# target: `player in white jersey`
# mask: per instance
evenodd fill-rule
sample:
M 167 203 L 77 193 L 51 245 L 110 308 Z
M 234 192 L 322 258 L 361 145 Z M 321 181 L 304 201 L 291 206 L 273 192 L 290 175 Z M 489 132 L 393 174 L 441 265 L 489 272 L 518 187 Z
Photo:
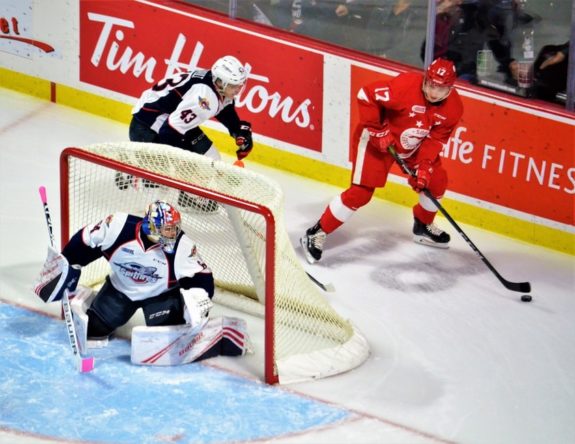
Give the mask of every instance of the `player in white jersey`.
M 220 160 L 220 153 L 200 127 L 205 122 L 214 117 L 224 125 L 234 139 L 238 148 L 236 153 L 239 160 L 245 158 L 253 147 L 251 124 L 240 119 L 236 111 L 234 98 L 244 89 L 247 79 L 247 72 L 238 59 L 232 56 L 224 56 L 216 61 L 210 70 L 198 70 L 180 73 L 161 80 L 142 94 L 132 111 L 133 116 L 130 126 L 130 141 L 161 143 L 178 147 Z
M 203 334 L 206 338 L 189 362 L 219 355 L 241 355 L 245 353 L 248 341 L 244 321 L 228 318 L 208 325 L 208 318 L 214 292 L 214 279 L 210 269 L 201 258 L 194 243 L 181 229 L 181 215 L 174 207 L 163 201 L 155 201 L 149 205 L 144 218 L 119 212 L 108 216 L 103 220 L 86 226 L 75 234 L 65 246 L 61 254 L 48 259 L 43 270 L 53 269 L 56 263 L 65 272 L 55 278 L 68 280 L 63 286 L 48 280 L 37 286 L 36 293 L 46 302 L 62 299 L 64 289 L 74 291 L 79 276 L 77 270 L 103 256 L 108 262 L 111 270 L 103 286 L 94 297 L 86 311 L 88 316 L 87 339 L 97 340 L 108 337 L 119 327 L 127 323 L 138 308 L 142 309 L 147 327 L 188 325 L 195 336 L 207 325 L 211 334 Z M 229 328 L 230 321 L 234 326 L 235 337 L 230 339 Z
M 235 140 L 237 160 L 241 161 L 251 152 L 253 145 L 251 123 L 239 119 L 235 106 L 235 98 L 245 87 L 248 75 L 244 67 L 238 59 L 228 55 L 217 60 L 210 70 L 198 70 L 180 73 L 161 80 L 143 93 L 133 109 L 129 132 L 130 140 L 136 142 L 162 143 L 207 156 L 216 160 L 221 160 L 220 152 L 199 126 L 214 117 L 224 125 Z M 214 212 L 218 207 L 214 201 L 181 192 L 177 201 L 180 207 L 192 207 L 202 212 Z M 133 177 L 117 172 L 115 180 L 116 185 L 123 190 L 134 184 Z M 147 181 L 143 181 L 144 186 L 149 187 L 158 186 Z

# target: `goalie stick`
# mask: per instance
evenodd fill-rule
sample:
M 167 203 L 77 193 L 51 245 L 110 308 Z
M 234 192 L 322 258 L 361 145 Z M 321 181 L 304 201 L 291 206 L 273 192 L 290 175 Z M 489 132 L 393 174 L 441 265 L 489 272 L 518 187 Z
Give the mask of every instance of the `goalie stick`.
M 529 282 L 512 282 L 505 279 L 501 275 L 470 239 L 449 214 L 435 197 L 433 197 L 427 188 L 422 190 L 426 197 L 430 199 L 438 209 L 451 224 L 483 262 L 505 287 L 509 290 L 524 293 L 529 293 L 531 290 L 531 286 Z M 388 151 L 393 157 L 405 173 L 415 178 L 416 173 L 409 168 L 403 159 L 399 157 L 393 146 L 389 146 Z
M 90 372 L 94 367 L 94 357 L 83 356 L 72 315 L 69 298 L 67 289 L 65 290 L 62 299 L 62 308 L 67 329 L 68 338 L 75 358 L 77 369 L 80 373 Z M 47 201 L 46 187 L 40 185 L 39 192 L 43 205 L 45 218 L 47 225 L 51 247 L 55 247 L 55 243 L 52 222 L 50 212 Z

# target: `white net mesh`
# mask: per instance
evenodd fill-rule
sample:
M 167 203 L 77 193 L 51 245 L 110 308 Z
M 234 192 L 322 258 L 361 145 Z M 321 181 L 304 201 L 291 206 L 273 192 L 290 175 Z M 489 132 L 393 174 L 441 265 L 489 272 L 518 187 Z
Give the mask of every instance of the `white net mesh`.
M 274 324 L 273 329 L 273 348 L 273 364 L 280 382 L 290 382 L 327 376 L 348 370 L 362 363 L 368 355 L 367 343 L 348 321 L 341 318 L 332 308 L 315 285 L 308 278 L 297 258 L 284 227 L 282 191 L 276 183 L 261 174 L 165 145 L 123 142 L 100 144 L 64 151 L 68 158 L 68 185 L 69 203 L 67 211 L 70 235 L 88 223 L 97 221 L 118 210 L 142 216 L 150 201 L 163 198 L 181 211 L 183 229 L 196 243 L 200 253 L 213 272 L 218 287 L 247 297 L 260 304 L 265 304 L 266 262 L 266 219 L 261 214 L 238 207 L 238 201 L 269 209 L 276 223 L 275 238 L 272 243 L 275 261 L 273 295 Z M 108 270 L 108 264 L 102 259 L 82 269 L 83 285 L 94 285 L 102 281 Z M 123 166 L 131 166 L 155 175 L 153 182 L 140 178 L 140 171 L 130 175 L 118 172 Z M 210 192 L 210 199 L 179 190 L 189 184 Z M 84 159 L 84 152 L 115 161 L 107 167 Z M 227 303 L 242 311 L 244 297 L 227 297 Z M 236 203 L 221 203 L 231 197 Z

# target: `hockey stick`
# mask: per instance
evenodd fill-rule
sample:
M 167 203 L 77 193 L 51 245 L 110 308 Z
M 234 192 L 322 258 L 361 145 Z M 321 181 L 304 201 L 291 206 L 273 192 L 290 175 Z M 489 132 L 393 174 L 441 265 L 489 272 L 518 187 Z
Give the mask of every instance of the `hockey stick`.
M 75 358 L 78 371 L 82 373 L 91 371 L 94 367 L 94 357 L 86 357 L 82 355 L 78 339 L 70 305 L 68 290 L 65 289 L 62 300 L 62 307 L 66 324 L 69 342 Z M 52 247 L 55 247 L 55 241 L 53 231 L 53 227 L 50 212 L 47 201 L 46 187 L 40 185 L 39 189 L 39 193 L 43 204 L 45 217 L 49 234 L 50 243 Z
M 329 292 L 335 292 L 335 287 L 330 283 L 323 283 L 321 282 L 312 275 L 306 271 L 307 276 L 309 277 L 312 282 L 313 282 L 320 288 L 324 291 Z
M 457 231 L 463 238 L 489 269 L 507 289 L 518 292 L 527 293 L 531 292 L 531 286 L 529 282 L 512 282 L 505 279 L 500 274 L 489 261 L 481 252 L 444 208 L 436 198 L 432 196 L 428 189 L 423 189 L 422 191 L 426 197 L 430 199 L 438 209 Z M 387 149 L 404 172 L 410 176 L 416 177 L 415 172 L 410 169 L 402 158 L 399 157 L 393 146 L 391 146 Z

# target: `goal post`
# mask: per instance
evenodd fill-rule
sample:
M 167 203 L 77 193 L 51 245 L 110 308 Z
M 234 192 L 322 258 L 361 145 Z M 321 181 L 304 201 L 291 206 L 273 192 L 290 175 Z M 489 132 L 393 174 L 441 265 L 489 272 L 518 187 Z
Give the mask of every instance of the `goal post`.
M 350 321 L 342 318 L 330 305 L 318 288 L 311 282 L 295 254 L 284 225 L 283 194 L 278 184 L 262 174 L 166 145 L 129 142 L 112 142 L 63 149 L 60 159 L 61 206 L 61 238 L 64 243 L 80 228 L 118 211 L 142 216 L 148 203 L 160 198 L 174 205 L 182 215 L 182 228 L 197 245 L 199 253 L 213 271 L 217 289 L 214 301 L 234 309 L 263 317 L 265 334 L 263 356 L 265 380 L 269 383 L 291 383 L 330 376 L 350 370 L 360 365 L 369 356 L 369 348 L 366 340 Z M 102 282 L 109 270 L 107 262 L 102 258 L 82 269 L 81 285 L 95 286 Z

